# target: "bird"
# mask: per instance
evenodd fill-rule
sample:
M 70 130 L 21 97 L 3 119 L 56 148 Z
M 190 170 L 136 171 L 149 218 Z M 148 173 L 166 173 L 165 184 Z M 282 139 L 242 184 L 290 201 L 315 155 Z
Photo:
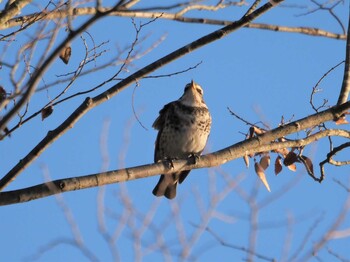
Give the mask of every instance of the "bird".
M 206 145 L 208 137 L 210 132 L 212 119 L 208 108 L 203 99 L 203 90 L 200 85 L 192 81 L 185 86 L 183 95 L 177 100 L 167 104 L 159 111 L 159 115 L 154 122 L 152 127 L 158 131 L 155 144 L 154 163 L 161 161 L 168 160 L 172 166 L 172 160 L 179 159 L 185 159 L 193 156 L 195 161 L 200 156 Z M 162 174 L 157 184 L 152 192 L 156 197 L 164 196 L 169 199 L 175 199 L 177 184 L 182 183 L 190 172 L 189 170 L 168 174 Z

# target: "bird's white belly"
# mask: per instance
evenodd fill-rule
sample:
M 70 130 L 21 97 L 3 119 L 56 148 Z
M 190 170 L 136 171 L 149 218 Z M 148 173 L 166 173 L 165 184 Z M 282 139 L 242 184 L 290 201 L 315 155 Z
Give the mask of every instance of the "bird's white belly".
M 182 128 L 179 130 L 173 131 L 171 135 L 166 139 L 167 143 L 166 150 L 164 150 L 164 155 L 167 157 L 180 157 L 178 158 L 186 157 L 193 153 L 200 153 L 204 149 L 207 139 L 208 135 L 202 132 L 198 132 L 192 125 L 188 128 Z

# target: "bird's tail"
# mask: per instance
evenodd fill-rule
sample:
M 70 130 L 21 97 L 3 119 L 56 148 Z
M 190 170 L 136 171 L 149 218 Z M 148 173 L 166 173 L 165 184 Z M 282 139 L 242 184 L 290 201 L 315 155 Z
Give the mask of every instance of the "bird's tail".
M 174 179 L 177 174 L 175 173 L 176 174 L 166 175 L 161 175 L 161 176 L 157 184 L 153 190 L 152 192 L 156 197 L 164 196 L 169 199 L 171 199 L 175 198 L 176 194 L 177 180 L 179 179 Z
M 178 183 L 182 183 L 190 171 L 190 170 L 186 171 L 183 171 L 178 173 L 174 173 L 167 175 L 161 175 L 160 179 L 155 187 L 152 192 L 156 197 L 164 196 L 169 199 L 171 199 L 175 198 L 177 185 Z

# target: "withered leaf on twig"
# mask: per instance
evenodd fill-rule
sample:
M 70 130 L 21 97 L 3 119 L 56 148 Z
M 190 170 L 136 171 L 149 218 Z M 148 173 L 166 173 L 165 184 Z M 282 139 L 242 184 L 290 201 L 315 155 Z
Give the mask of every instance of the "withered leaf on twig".
M 42 120 L 43 120 L 52 114 L 53 110 L 53 106 L 51 105 L 47 107 L 45 107 L 45 108 L 41 110 L 41 114 Z
M 297 163 L 298 157 L 296 154 L 297 153 L 291 152 L 289 152 L 285 157 L 283 163 L 286 167 L 287 166 L 294 164 L 296 161 Z
M 294 172 L 295 172 L 297 168 L 295 164 L 294 163 L 292 164 L 287 166 L 288 169 Z
M 296 167 L 295 162 L 298 162 L 298 158 L 297 154 L 291 151 L 291 152 L 288 153 L 284 159 L 283 164 L 288 167 L 291 171 L 296 171 L 297 168 Z
M 264 170 L 258 162 L 255 162 L 254 168 L 255 166 L 255 171 L 258 176 L 263 183 L 265 187 L 266 187 L 269 192 L 271 192 L 269 185 L 267 181 L 266 176 L 264 172 Z
M 66 64 L 68 64 L 69 60 L 70 59 L 72 50 L 70 46 L 66 46 L 61 52 L 59 56 L 62 61 Z
M 262 158 L 261 156 L 260 162 L 260 166 L 265 170 L 267 169 L 270 164 L 270 156 L 269 154 L 265 154 Z
M 260 135 L 264 133 L 265 133 L 265 131 L 255 126 L 253 128 L 255 134 Z
M 349 122 L 347 120 L 345 115 L 342 116 L 335 121 L 336 126 L 337 125 L 348 124 Z
M 276 160 L 275 161 L 275 167 L 274 172 L 275 170 L 275 175 L 278 175 L 282 170 L 282 165 L 281 156 L 277 156 Z

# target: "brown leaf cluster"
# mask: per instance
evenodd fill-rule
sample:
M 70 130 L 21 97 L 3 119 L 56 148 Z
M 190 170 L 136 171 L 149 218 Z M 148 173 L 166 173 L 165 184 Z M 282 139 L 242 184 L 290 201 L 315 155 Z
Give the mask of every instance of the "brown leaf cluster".
M 285 148 L 281 148 L 283 149 L 273 150 L 269 152 L 259 152 L 254 154 L 246 155 L 243 158 L 246 166 L 249 167 L 249 158 L 254 158 L 254 165 L 255 171 L 259 178 L 270 193 L 271 190 L 266 177 L 265 171 L 266 171 L 270 165 L 271 159 L 270 153 L 277 154 L 276 158 L 274 162 L 274 172 L 276 176 L 283 170 L 283 166 L 287 167 L 290 170 L 295 172 L 297 169 L 297 163 L 302 163 L 305 167 L 310 176 L 314 176 L 313 164 L 310 158 L 301 154 L 303 148 L 290 148 L 292 149 Z M 249 131 L 245 139 L 249 139 L 262 134 L 266 132 L 266 131 L 255 126 L 254 126 L 249 129 Z M 276 141 L 271 142 L 283 142 L 287 140 L 284 138 L 280 138 Z M 296 153 L 295 151 L 299 151 L 301 153 Z M 255 160 L 260 157 L 259 161 Z

